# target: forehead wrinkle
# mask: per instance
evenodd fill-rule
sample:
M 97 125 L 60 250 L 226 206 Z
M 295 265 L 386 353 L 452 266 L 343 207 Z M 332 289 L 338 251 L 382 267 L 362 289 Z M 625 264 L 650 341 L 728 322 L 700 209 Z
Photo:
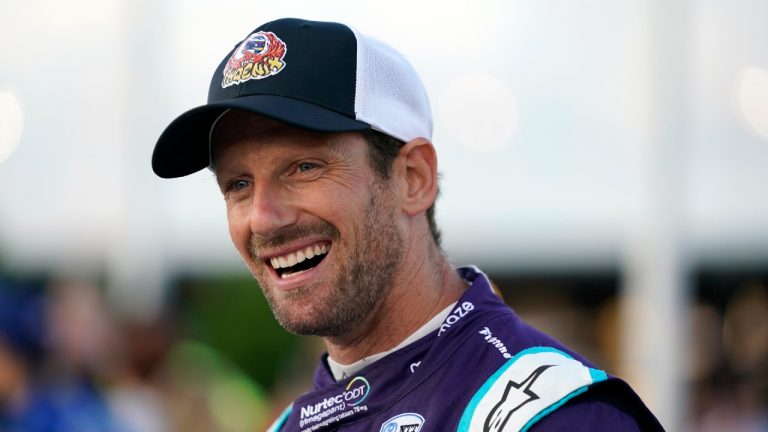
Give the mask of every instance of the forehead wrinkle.
M 220 146 L 258 145 L 283 138 L 287 135 L 293 135 L 293 139 L 286 143 L 286 148 L 295 148 L 305 146 L 312 148 L 324 148 L 336 156 L 346 159 L 354 158 L 354 146 L 364 144 L 362 137 L 359 133 L 351 132 L 334 133 L 305 130 L 282 124 L 277 124 L 260 132 L 252 132 L 242 129 L 222 137 L 216 137 L 212 140 L 211 159 L 211 166 L 213 170 L 217 159 Z
M 273 137 L 278 137 L 285 134 L 281 130 L 290 127 L 276 122 L 275 124 L 260 131 L 253 131 L 252 128 L 244 128 L 240 127 L 234 128 L 229 128 L 223 133 L 217 133 L 215 130 L 211 140 L 210 159 L 210 168 L 215 174 L 217 170 L 217 162 L 220 158 L 221 146 L 228 147 L 241 146 L 246 145 L 251 146 L 255 146 L 270 140 Z
M 209 154 L 210 158 L 209 164 L 212 171 L 216 172 L 217 149 L 224 143 L 231 143 L 246 139 L 253 138 L 254 140 L 263 135 L 267 135 L 276 129 L 286 125 L 278 121 L 256 114 L 240 110 L 229 110 L 219 119 L 211 133 Z

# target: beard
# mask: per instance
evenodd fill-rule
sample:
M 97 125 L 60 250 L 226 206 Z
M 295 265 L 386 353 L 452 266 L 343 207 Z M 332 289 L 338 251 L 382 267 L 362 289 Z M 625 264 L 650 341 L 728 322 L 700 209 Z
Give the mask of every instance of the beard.
M 263 272 L 253 272 L 277 321 L 288 331 L 297 335 L 336 336 L 348 333 L 363 323 L 381 303 L 393 284 L 400 265 L 404 243 L 403 237 L 396 225 L 396 213 L 378 184 L 371 189 L 378 192 L 372 194 L 364 210 L 364 214 L 350 240 L 341 240 L 338 228 L 325 221 L 293 227 L 277 236 L 267 240 L 251 239 L 250 250 L 254 262 L 259 263 L 257 250 L 267 247 L 276 247 L 310 235 L 319 235 L 332 238 L 334 258 L 333 268 L 326 268 L 325 272 L 332 274 L 332 280 L 316 280 L 288 292 L 276 291 L 270 285 L 269 270 L 259 267 Z

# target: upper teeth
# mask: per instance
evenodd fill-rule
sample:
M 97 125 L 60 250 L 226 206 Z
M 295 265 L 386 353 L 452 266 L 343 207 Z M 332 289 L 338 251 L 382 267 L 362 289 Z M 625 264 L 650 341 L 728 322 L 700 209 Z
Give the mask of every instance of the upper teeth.
M 278 269 L 291 267 L 315 256 L 326 254 L 328 249 L 326 245 L 316 245 L 312 246 L 309 246 L 304 249 L 300 250 L 282 256 L 270 258 L 270 261 L 273 268 Z

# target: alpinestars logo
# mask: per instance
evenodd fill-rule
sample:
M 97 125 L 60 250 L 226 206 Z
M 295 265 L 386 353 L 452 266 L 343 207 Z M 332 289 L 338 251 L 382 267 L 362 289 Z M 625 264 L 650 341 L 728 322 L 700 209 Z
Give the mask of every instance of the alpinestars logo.
M 531 347 L 519 352 L 501 366 L 474 395 L 462 416 L 458 431 L 463 432 L 493 432 L 525 430 L 539 419 L 541 414 L 557 408 L 560 401 L 564 402 L 594 383 L 607 379 L 605 372 L 586 366 L 566 353 L 552 347 Z
M 533 371 L 526 379 L 519 383 L 514 382 L 510 380 L 507 384 L 501 400 L 493 407 L 485 421 L 483 428 L 483 432 L 502 432 L 513 413 L 528 403 L 538 399 L 540 397 L 530 389 L 544 371 L 554 365 L 542 365 Z M 518 391 L 512 391 L 513 388 Z

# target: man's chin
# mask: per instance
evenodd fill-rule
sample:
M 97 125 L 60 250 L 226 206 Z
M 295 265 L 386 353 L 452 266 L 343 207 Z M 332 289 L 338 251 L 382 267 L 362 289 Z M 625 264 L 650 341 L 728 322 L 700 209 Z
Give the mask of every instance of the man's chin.
M 273 313 L 276 319 L 281 326 L 291 333 L 299 335 L 318 335 L 319 327 L 322 327 L 322 323 L 316 322 L 326 314 L 322 311 L 318 310 L 318 305 L 323 303 L 317 297 L 317 295 L 311 295 L 312 291 L 309 287 L 302 287 L 294 289 L 290 291 L 275 291 L 273 287 L 262 285 L 262 290 Z
M 343 314 L 339 314 L 337 309 L 330 307 L 327 299 L 320 298 L 309 290 L 303 298 L 284 298 L 278 301 L 268 300 L 273 313 L 279 324 L 287 331 L 293 334 L 305 336 L 315 336 L 326 337 L 343 335 L 359 324 L 359 320 Z M 291 292 L 291 296 L 299 294 Z
M 318 336 L 322 337 L 335 336 L 344 332 L 344 329 L 340 328 L 338 323 L 331 325 L 327 322 L 317 320 L 321 317 L 319 313 L 311 314 L 314 316 L 288 316 L 284 314 L 274 313 L 279 324 L 287 331 L 293 334 L 303 336 Z

